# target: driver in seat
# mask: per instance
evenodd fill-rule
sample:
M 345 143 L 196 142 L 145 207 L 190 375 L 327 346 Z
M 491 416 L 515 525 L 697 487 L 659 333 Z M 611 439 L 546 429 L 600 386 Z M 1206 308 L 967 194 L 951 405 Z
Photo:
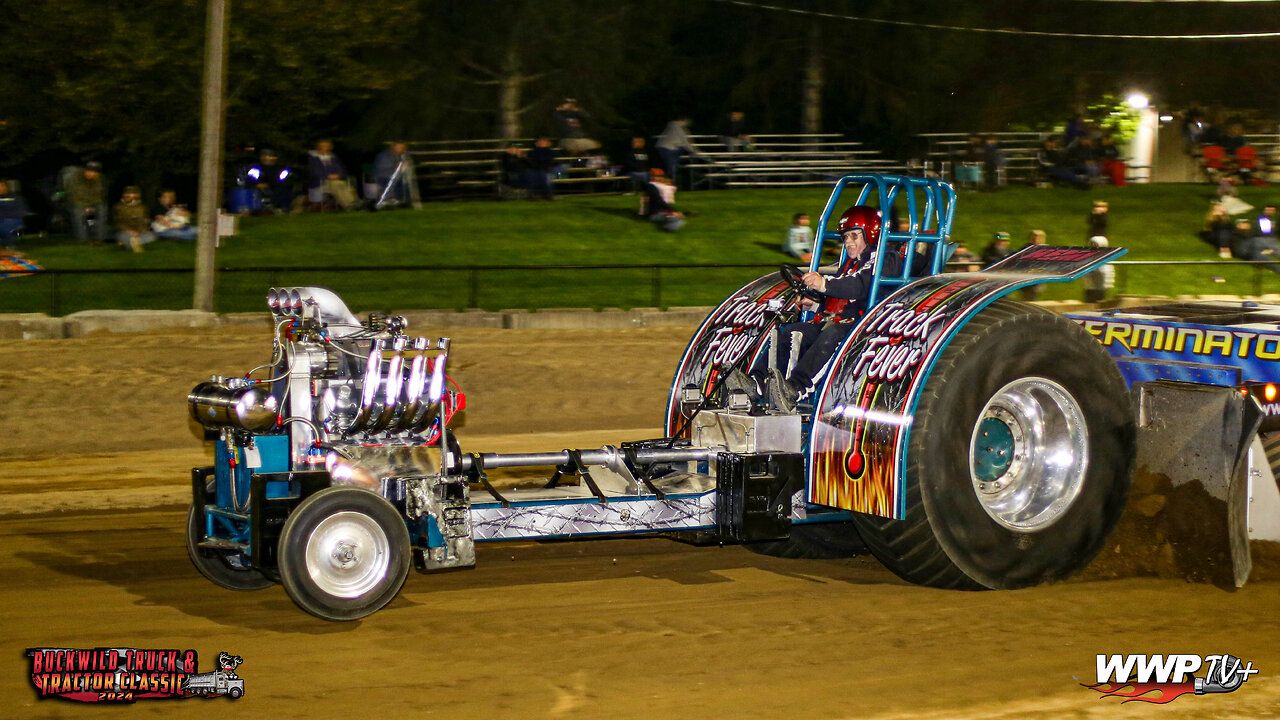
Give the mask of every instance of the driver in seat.
M 846 259 L 834 275 L 829 276 L 810 271 L 800 277 L 806 287 L 822 296 L 821 302 L 802 297 L 799 301 L 802 309 L 819 311 L 812 321 L 785 324 L 778 327 L 774 345 L 774 369 L 762 368 L 749 380 L 748 393 L 767 398 L 773 409 L 788 413 L 795 412 L 797 402 L 808 399 L 815 390 L 836 350 L 848 336 L 866 311 L 882 223 L 880 211 L 870 207 L 857 205 L 849 208 L 839 219 L 836 228 L 845 249 Z M 889 275 L 900 273 L 902 259 L 897 252 L 888 252 L 884 257 L 882 273 Z

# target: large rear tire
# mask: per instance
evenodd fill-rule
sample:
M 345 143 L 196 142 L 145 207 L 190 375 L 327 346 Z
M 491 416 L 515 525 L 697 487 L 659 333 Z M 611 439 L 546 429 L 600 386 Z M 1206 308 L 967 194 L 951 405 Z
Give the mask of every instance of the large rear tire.
M 1124 509 L 1132 466 L 1135 429 L 1125 384 L 1113 361 L 1092 336 L 1070 320 L 1026 304 L 1002 299 L 985 309 L 960 330 L 938 360 L 914 413 L 906 464 L 906 516 L 900 521 L 853 513 L 854 522 L 871 552 L 894 573 L 915 584 L 958 589 L 1012 589 L 1060 580 L 1083 568 L 1096 556 Z
M 328 620 L 347 621 L 362 618 L 378 610 L 393 599 L 405 581 L 410 565 L 410 537 L 404 520 L 396 509 L 381 496 L 363 489 L 347 487 L 328 487 L 307 497 L 289 516 L 282 529 L 278 549 L 278 562 L 281 581 L 291 599 L 309 613 Z

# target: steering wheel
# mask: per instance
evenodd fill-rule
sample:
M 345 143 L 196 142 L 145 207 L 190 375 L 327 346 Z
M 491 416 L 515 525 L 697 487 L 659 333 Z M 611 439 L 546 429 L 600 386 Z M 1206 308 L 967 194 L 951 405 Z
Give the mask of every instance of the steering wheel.
M 780 267 L 780 275 L 781 279 L 789 284 L 791 288 L 797 291 L 800 295 L 816 301 L 822 301 L 826 296 L 816 290 L 809 287 L 803 282 L 802 278 L 805 273 L 795 266 L 788 264 L 782 264 Z

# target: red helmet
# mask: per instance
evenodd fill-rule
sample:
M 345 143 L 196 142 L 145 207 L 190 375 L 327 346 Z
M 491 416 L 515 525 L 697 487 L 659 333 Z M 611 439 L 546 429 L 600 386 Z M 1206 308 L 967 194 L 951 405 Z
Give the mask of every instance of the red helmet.
M 876 247 L 878 242 L 881 228 L 881 215 L 879 211 L 867 206 L 856 205 L 849 208 L 839 219 L 836 228 L 838 234 L 853 228 L 861 228 L 864 232 L 866 242 L 869 247 Z

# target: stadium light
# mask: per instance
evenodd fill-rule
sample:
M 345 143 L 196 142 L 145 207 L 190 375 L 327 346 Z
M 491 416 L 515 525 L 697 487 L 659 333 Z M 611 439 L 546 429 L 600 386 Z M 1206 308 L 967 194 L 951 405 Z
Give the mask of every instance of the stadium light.
M 1131 109 L 1140 110 L 1147 108 L 1149 105 L 1149 98 L 1146 94 L 1139 92 L 1133 92 L 1128 95 L 1126 99 L 1126 103 Z

